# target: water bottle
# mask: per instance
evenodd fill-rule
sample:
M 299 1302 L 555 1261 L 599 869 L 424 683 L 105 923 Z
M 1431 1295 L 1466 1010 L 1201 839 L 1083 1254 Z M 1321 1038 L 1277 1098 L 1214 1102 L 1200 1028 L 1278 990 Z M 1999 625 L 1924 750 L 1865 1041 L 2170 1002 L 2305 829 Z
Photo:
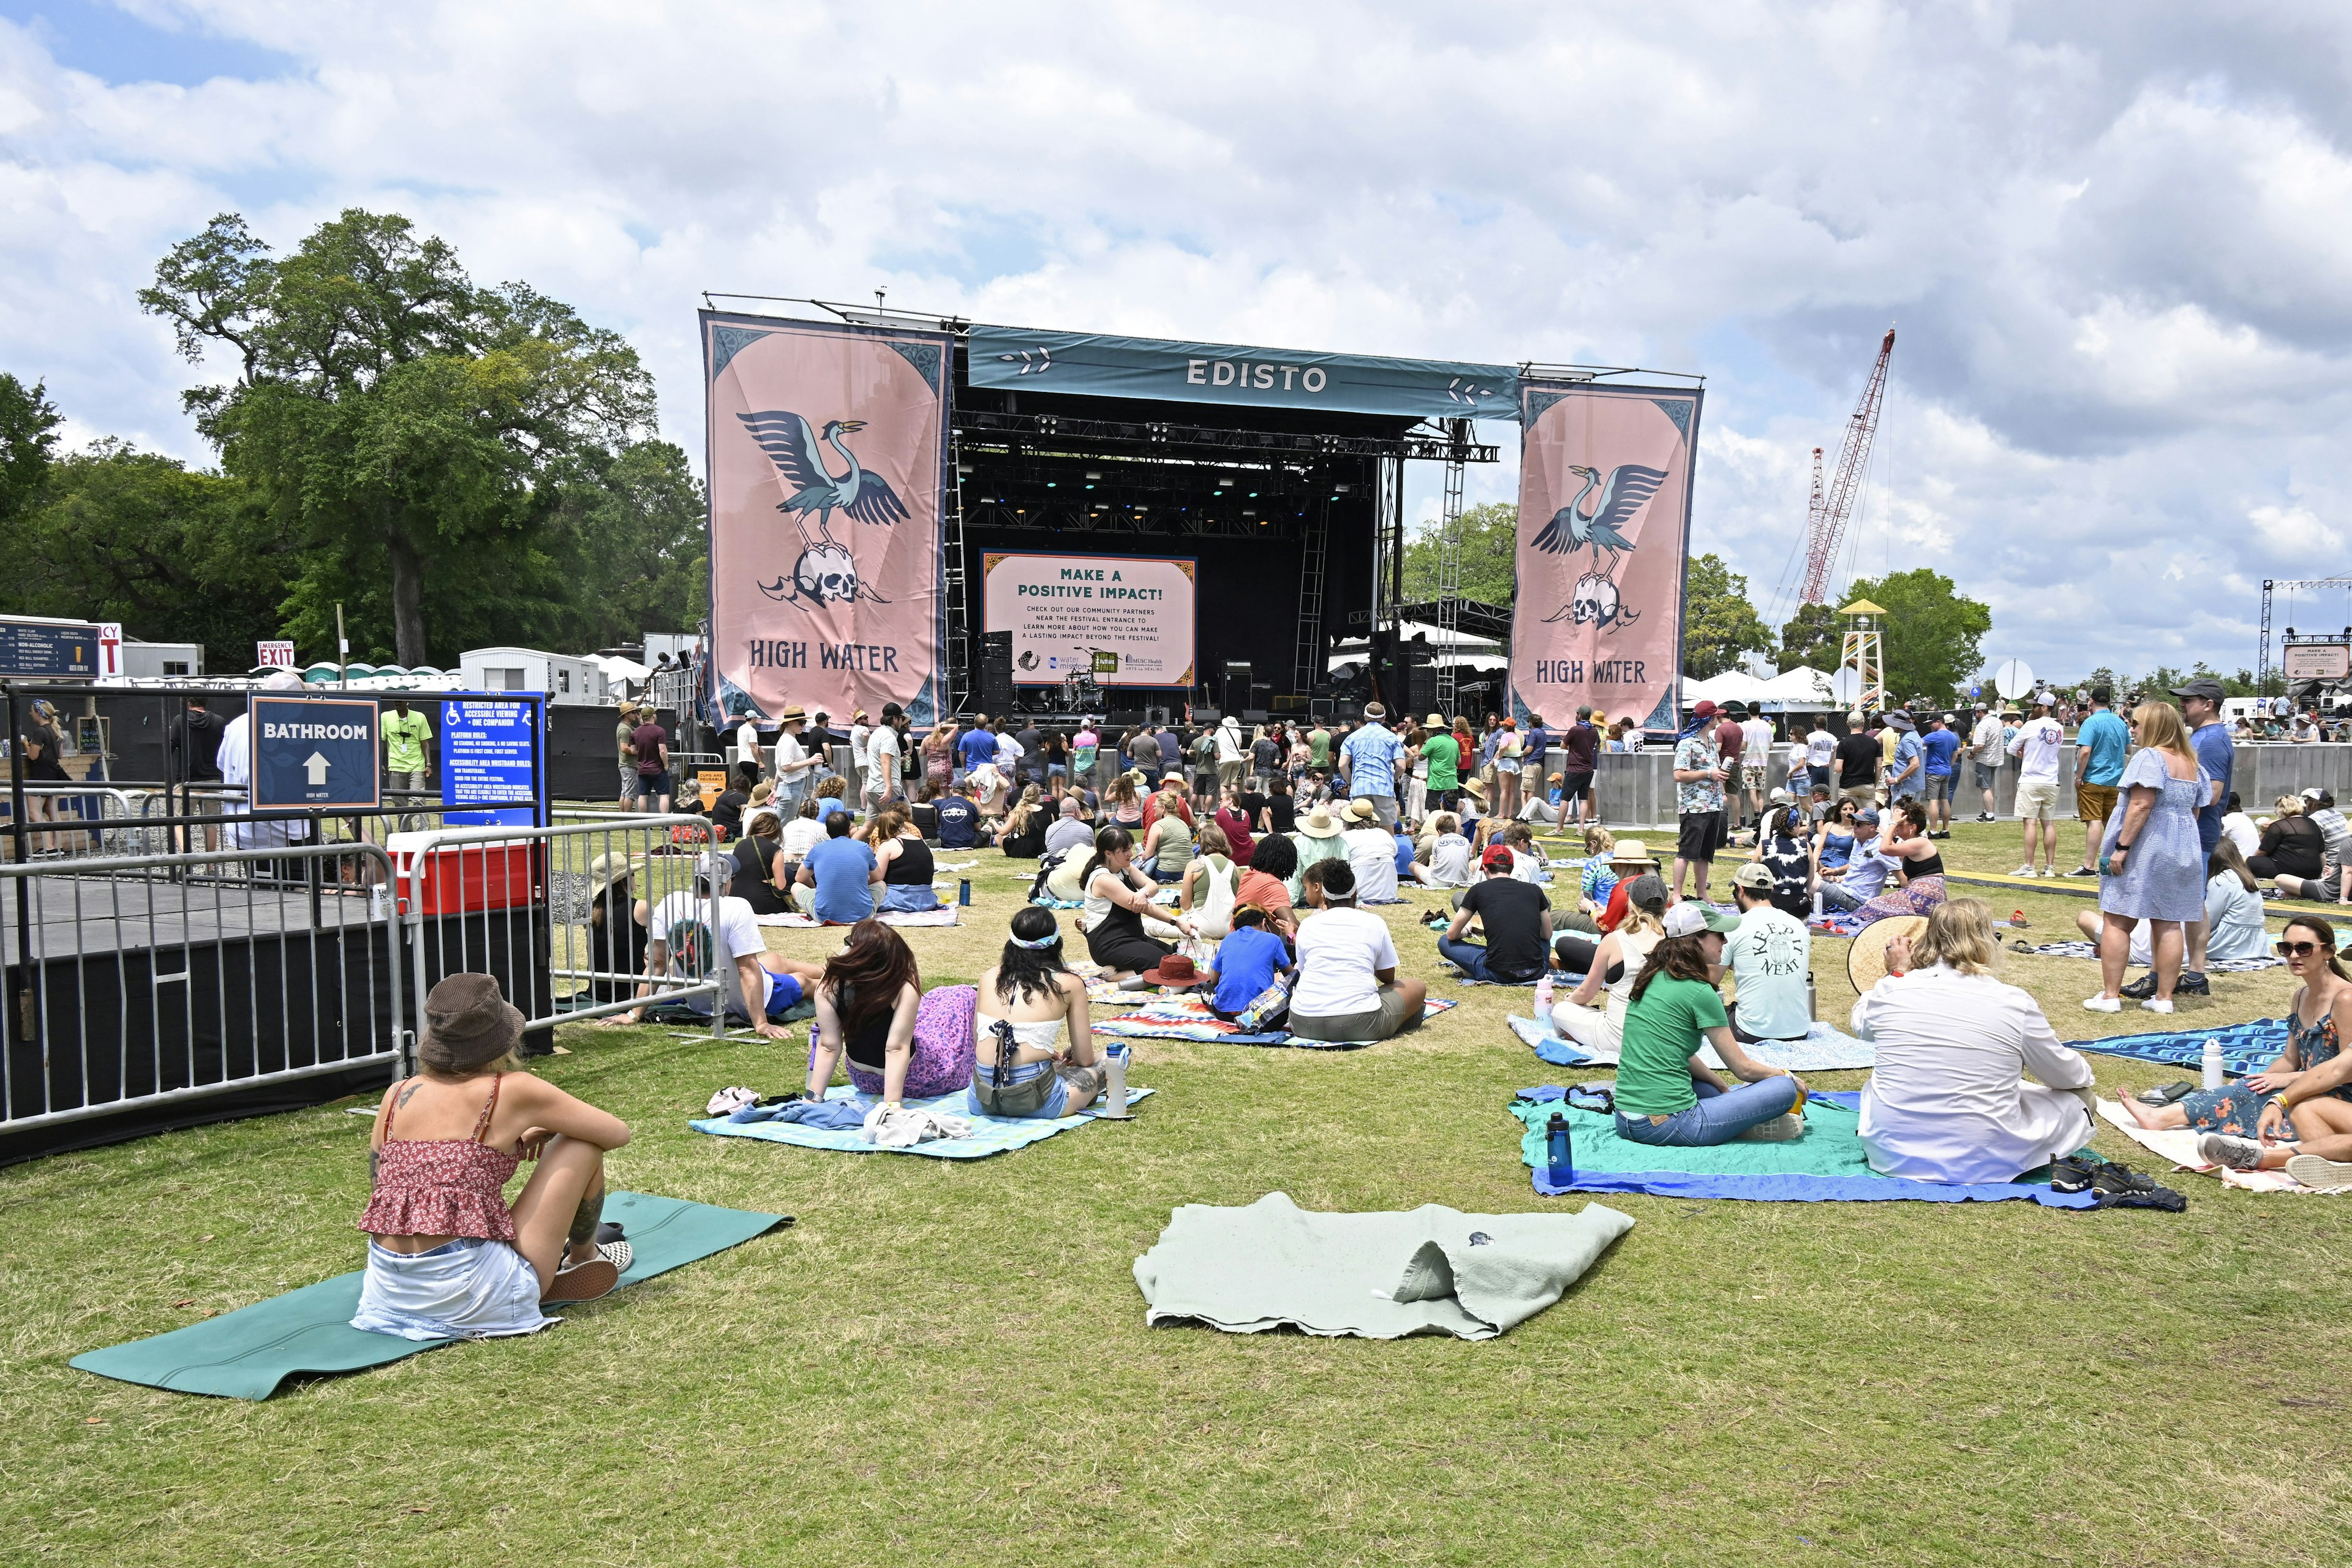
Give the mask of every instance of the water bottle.
M 2224 1087 L 2225 1070 L 2222 1048 L 2217 1038 L 2209 1038 L 2204 1044 L 2202 1055 L 2202 1088 L 2207 1090 L 2218 1090 Z
M 1817 888 L 1812 892 L 1811 918 L 1815 921 L 1822 920 L 1824 913 L 1824 904 L 1822 891 Z
M 970 907 L 972 901 L 971 880 L 967 877 L 959 879 L 958 903 L 961 906 Z
M 1538 982 L 1535 994 L 1535 1004 L 1539 1021 L 1548 1020 L 1553 1005 L 1554 994 L 1554 980 L 1548 969 Z
M 1105 1057 L 1107 1081 L 1100 1115 L 1112 1119 L 1127 1119 L 1130 1116 L 1127 1079 L 1129 1057 L 1126 1041 L 1114 1039 L 1106 1043 Z
M 1555 1111 L 1550 1117 L 1547 1129 L 1548 1175 L 1549 1185 L 1558 1191 L 1572 1187 L 1575 1178 L 1570 1127 L 1562 1112 Z

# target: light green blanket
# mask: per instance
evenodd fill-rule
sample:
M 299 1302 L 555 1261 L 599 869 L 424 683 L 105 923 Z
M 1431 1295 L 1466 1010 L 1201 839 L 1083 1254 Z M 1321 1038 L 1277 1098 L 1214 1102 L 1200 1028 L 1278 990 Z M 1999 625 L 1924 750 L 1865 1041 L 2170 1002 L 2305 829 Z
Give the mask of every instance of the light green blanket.
M 1256 1332 L 1287 1325 L 1314 1335 L 1391 1339 L 1420 1333 L 1449 1333 L 1470 1341 L 1495 1337 L 1554 1303 L 1633 1222 L 1630 1216 L 1594 1203 L 1577 1214 L 1468 1215 L 1433 1205 L 1410 1212 L 1351 1214 L 1304 1212 L 1278 1191 L 1244 1208 L 1189 1205 L 1177 1208 L 1158 1243 L 1134 1263 L 1134 1275 L 1148 1304 L 1147 1323 L 1194 1321 L 1231 1332 Z

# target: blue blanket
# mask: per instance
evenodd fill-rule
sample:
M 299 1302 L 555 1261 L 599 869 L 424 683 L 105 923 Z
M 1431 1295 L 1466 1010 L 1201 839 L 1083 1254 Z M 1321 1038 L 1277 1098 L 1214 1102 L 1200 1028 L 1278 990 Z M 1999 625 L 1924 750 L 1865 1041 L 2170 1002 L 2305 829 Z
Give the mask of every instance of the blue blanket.
M 1736 1142 L 1704 1148 L 1653 1147 L 1618 1138 L 1612 1116 L 1567 1106 L 1560 1087 L 1542 1086 L 1523 1090 L 1509 1109 L 1524 1124 L 1521 1152 L 1538 1194 L 1550 1196 L 1568 1192 L 1637 1193 L 1665 1196 L 1792 1202 L 1927 1201 L 1948 1203 L 2021 1199 L 2049 1206 L 2086 1208 L 2095 1201 L 2092 1193 L 2058 1194 L 2044 1183 L 1948 1184 L 1883 1176 L 1871 1170 L 1855 1131 L 1860 1097 L 1857 1091 L 1813 1092 L 1808 1096 L 1805 1135 L 1788 1143 Z M 1576 1171 L 1571 1184 L 1555 1186 L 1549 1179 L 1546 1142 L 1549 1119 L 1556 1111 L 1568 1117 Z
M 2076 1050 L 2193 1068 L 2201 1067 L 2204 1043 L 2210 1038 L 2221 1045 L 2225 1068 L 2231 1076 L 2242 1077 L 2264 1071 L 2285 1048 L 2288 1026 L 2283 1017 L 2209 1028 L 2137 1034 L 2069 1043 Z
M 936 1111 L 969 1120 L 974 1131 L 969 1138 L 932 1140 L 904 1148 L 886 1149 L 867 1142 L 856 1127 L 836 1131 L 793 1121 L 734 1122 L 720 1117 L 689 1121 L 692 1130 L 717 1136 L 746 1138 L 824 1151 L 859 1153 L 884 1152 L 913 1154 L 945 1159 L 977 1159 L 1021 1148 L 1097 1120 L 1091 1110 L 1056 1120 L 982 1118 L 971 1115 L 965 1089 L 945 1095 L 905 1101 L 909 1109 Z M 852 1101 L 867 1110 L 875 1102 L 845 1086 L 836 1086 L 828 1093 L 827 1102 Z M 1129 1087 L 1129 1104 L 1151 1095 L 1150 1089 Z
M 1760 1042 L 1742 1047 L 1755 1061 L 1793 1072 L 1865 1070 L 1874 1067 L 1874 1047 L 1817 1021 L 1805 1039 L 1788 1042 Z M 1547 1021 L 1510 1015 L 1507 1024 L 1547 1064 L 1559 1066 L 1611 1065 L 1613 1058 L 1592 1056 L 1576 1042 L 1558 1035 Z M 1709 1046 L 1703 1054 L 1710 1065 L 1719 1067 Z

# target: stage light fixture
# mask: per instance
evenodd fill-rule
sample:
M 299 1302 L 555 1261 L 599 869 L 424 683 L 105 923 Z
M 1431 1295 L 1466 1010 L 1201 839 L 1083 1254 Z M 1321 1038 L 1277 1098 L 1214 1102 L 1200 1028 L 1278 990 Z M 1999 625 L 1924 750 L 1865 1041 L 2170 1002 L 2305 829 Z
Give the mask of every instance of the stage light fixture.
M 1236 482 L 1230 477 L 1218 479 L 1217 483 L 1221 488 L 1230 488 Z
M 1097 470 L 1089 470 L 1085 472 L 1084 478 L 1089 481 L 1097 481 L 1102 478 L 1102 473 Z

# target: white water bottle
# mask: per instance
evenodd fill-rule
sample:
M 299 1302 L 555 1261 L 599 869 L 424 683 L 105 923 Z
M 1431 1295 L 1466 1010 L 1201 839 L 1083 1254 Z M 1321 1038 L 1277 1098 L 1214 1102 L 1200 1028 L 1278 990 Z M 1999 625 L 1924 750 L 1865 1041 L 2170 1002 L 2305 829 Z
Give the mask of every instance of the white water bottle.
M 2216 1090 L 2223 1088 L 2225 1076 L 2223 1052 L 2217 1038 L 2209 1038 L 2204 1044 L 2202 1055 L 2202 1088 L 2207 1090 Z
M 1539 979 L 1536 988 L 1535 1000 L 1536 1007 L 1539 1019 L 1548 1019 L 1553 1005 L 1554 982 L 1551 974 L 1548 970 Z

